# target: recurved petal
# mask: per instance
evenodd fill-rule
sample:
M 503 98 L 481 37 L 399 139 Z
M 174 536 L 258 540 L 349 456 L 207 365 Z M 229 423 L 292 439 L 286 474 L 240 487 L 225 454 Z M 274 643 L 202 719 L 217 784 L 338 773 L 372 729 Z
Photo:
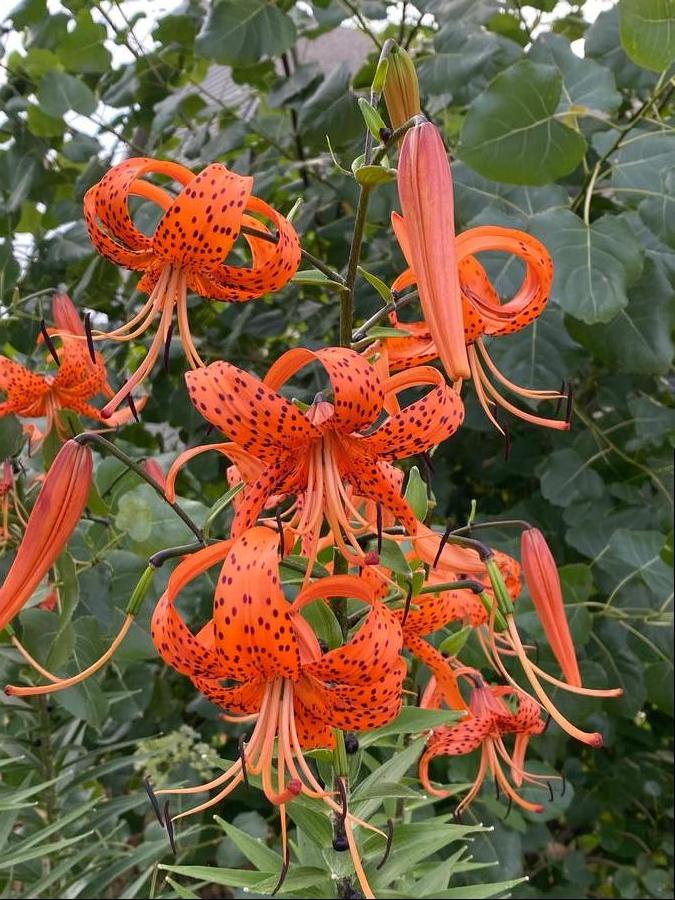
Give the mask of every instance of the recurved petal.
M 268 463 L 274 463 L 281 454 L 298 449 L 320 433 L 296 407 L 257 378 L 224 361 L 218 361 L 208 366 L 186 373 L 186 381 L 190 397 L 195 407 L 205 418 L 248 452 Z
M 330 347 L 315 351 L 299 348 L 287 351 L 273 364 L 264 380 L 266 385 L 275 389 L 279 388 L 301 369 L 315 361 L 319 361 L 326 371 L 333 393 L 332 403 L 334 411 L 329 423 L 330 427 L 347 434 L 365 429 L 377 419 L 383 407 L 384 393 L 381 380 L 375 368 L 365 357 L 350 349 L 338 347 Z
M 151 637 L 163 661 L 178 671 L 191 677 L 200 676 L 226 677 L 228 673 L 222 666 L 217 654 L 204 642 L 198 639 L 175 607 L 175 601 L 185 586 L 197 577 L 222 561 L 229 551 L 232 541 L 225 541 L 207 547 L 184 558 L 172 573 L 166 590 L 156 605 L 151 622 Z
M 213 703 L 233 714 L 253 714 L 260 711 L 265 689 L 265 681 L 251 682 L 228 688 L 222 687 L 219 679 L 196 676 L 192 680 L 196 688 Z
M 357 599 L 369 605 L 371 609 L 357 633 L 344 645 L 324 654 L 320 659 L 308 662 L 303 667 L 304 673 L 320 680 L 353 685 L 377 679 L 394 668 L 402 645 L 402 639 L 400 623 L 384 604 L 375 597 L 373 590 L 365 580 L 349 575 L 335 575 L 318 581 L 303 590 L 293 604 L 291 612 L 295 615 L 308 604 L 317 600 L 323 601 L 336 597 L 345 597 Z
M 6 410 L 6 414 L 12 411 L 18 411 L 38 401 L 50 391 L 50 387 L 45 378 L 32 372 L 17 362 L 4 356 L 0 356 L 0 390 L 7 395 L 7 402 L 12 408 Z
M 241 176 L 229 170 L 223 164 L 215 163 L 208 166 L 196 176 L 190 175 L 190 179 L 164 215 L 157 227 L 152 242 L 153 251 L 158 257 L 188 270 L 193 268 L 199 271 L 215 273 L 221 270 L 223 259 L 227 257 L 239 234 L 242 219 L 253 185 L 253 177 Z
M 395 460 L 425 451 L 447 439 L 461 426 L 464 416 L 463 402 L 455 390 L 446 384 L 441 373 L 430 367 L 417 367 L 391 377 L 385 385 L 385 392 L 396 394 L 411 387 L 421 386 L 433 388 L 422 398 L 413 402 L 399 412 L 391 416 L 370 435 L 360 438 L 360 442 L 369 453 L 387 460 Z
M 214 598 L 214 628 L 215 650 L 224 667 L 236 679 L 269 679 L 277 677 L 297 678 L 300 672 L 300 654 L 290 615 L 290 608 L 280 587 L 279 564 L 279 532 L 263 527 L 254 527 L 235 540 L 221 571 Z

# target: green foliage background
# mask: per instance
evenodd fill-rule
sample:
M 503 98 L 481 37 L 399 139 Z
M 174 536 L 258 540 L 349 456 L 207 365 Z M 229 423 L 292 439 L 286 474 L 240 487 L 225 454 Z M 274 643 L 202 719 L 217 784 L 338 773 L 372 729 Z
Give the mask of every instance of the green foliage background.
M 576 721 L 604 732 L 607 748 L 595 752 L 573 744 L 552 727 L 536 744 L 534 757 L 567 774 L 569 790 L 539 817 L 510 813 L 485 791 L 464 827 L 450 824 L 450 803 L 430 807 L 412 787 L 418 741 L 384 735 L 361 753 L 362 774 L 373 771 L 364 803 L 391 809 L 398 789 L 421 822 L 401 827 L 379 887 L 383 896 L 492 896 L 501 889 L 482 884 L 529 875 L 514 897 L 672 897 L 672 454 L 674 427 L 671 325 L 675 269 L 674 132 L 672 116 L 673 0 L 624 0 L 586 26 L 583 1 L 563 15 L 554 0 L 418 0 L 401 27 L 386 20 L 386 3 L 277 0 L 190 0 L 155 24 L 151 41 L 139 42 L 144 9 L 106 1 L 64 0 L 50 16 L 44 0 L 22 0 L 2 25 L 17 50 L 4 53 L 0 139 L 0 351 L 31 361 L 39 322 L 55 286 L 65 283 L 80 308 L 104 313 L 117 325 L 137 298 L 133 279 L 92 253 L 81 218 L 84 191 L 125 154 L 176 158 L 197 169 L 216 159 L 256 177 L 254 192 L 284 211 L 303 198 L 297 224 L 305 247 L 339 269 L 347 262 L 358 184 L 331 160 L 325 135 L 345 170 L 361 151 L 364 128 L 355 98 L 366 95 L 382 38 L 395 35 L 418 60 L 424 108 L 442 128 L 452 156 L 459 228 L 489 223 L 526 229 L 546 242 L 557 266 L 552 301 L 535 326 L 493 344 L 495 360 L 513 381 L 550 388 L 567 378 L 576 390 L 572 433 L 551 433 L 513 421 L 511 460 L 469 396 L 467 425 L 434 457 L 437 516 L 463 523 L 475 497 L 480 519 L 518 516 L 540 524 L 558 556 L 585 679 L 593 686 L 623 686 L 623 700 L 605 703 L 556 698 Z M 217 752 L 231 753 L 232 729 L 176 675 L 159 665 L 147 634 L 147 610 L 107 673 L 46 703 L 4 699 L 0 712 L 0 888 L 5 896 L 231 896 L 221 884 L 266 895 L 278 879 L 277 822 L 260 793 L 237 794 L 218 810 L 225 823 L 206 818 L 181 834 L 178 865 L 220 865 L 221 875 L 195 869 L 167 881 L 158 863 L 171 863 L 164 835 L 148 814 L 140 776 L 150 770 L 157 782 L 206 776 Z M 19 620 L 24 641 L 37 658 L 60 671 L 83 668 L 107 644 L 149 553 L 187 539 L 183 527 L 137 479 L 109 457 L 96 465 L 103 523 L 84 521 L 59 565 L 62 610 L 28 609 Z M 190 315 L 205 359 L 226 358 L 259 374 L 286 347 L 337 341 L 338 297 L 321 286 L 297 282 L 271 298 L 238 307 L 195 300 Z M 128 453 L 168 463 L 180 448 L 204 441 L 203 424 L 183 393 L 181 355 L 176 352 L 168 375 L 157 370 L 141 424 L 125 428 L 115 439 Z M 298 802 L 288 809 L 300 829 L 295 863 L 285 889 L 290 897 L 330 896 L 346 864 L 326 846 L 325 826 Z M 388 224 L 396 188 L 384 184 L 373 191 L 362 265 L 389 283 L 403 265 Z M 370 32 L 359 71 L 302 62 L 309 44 L 339 28 L 355 13 Z M 224 493 L 224 464 L 213 454 L 193 463 L 178 487 L 197 519 Z M 512 261 L 494 257 L 485 262 L 506 294 L 520 275 Z M 381 301 L 365 279 L 357 282 L 357 323 L 375 311 Z M 16 422 L 0 422 L 0 459 L 21 450 Z M 0 644 L 0 681 L 20 678 L 19 658 L 9 646 Z M 471 763 L 456 759 L 436 771 L 439 780 L 470 781 Z M 118 382 L 136 351 L 106 348 Z M 470 834 L 473 864 L 453 845 L 478 821 L 495 828 Z M 229 88 L 213 87 L 212 64 L 232 67 Z M 541 637 L 523 599 L 521 623 L 533 640 Z M 208 585 L 188 591 L 194 609 L 206 608 Z M 514 551 L 513 537 L 505 530 L 494 543 Z M 294 386 L 300 398 L 314 393 L 309 379 Z M 586 58 L 573 54 L 569 41 L 583 38 Z M 152 228 L 151 210 L 143 206 L 138 220 Z M 532 37 L 533 15 L 548 23 Z M 472 869 L 498 859 L 500 868 Z

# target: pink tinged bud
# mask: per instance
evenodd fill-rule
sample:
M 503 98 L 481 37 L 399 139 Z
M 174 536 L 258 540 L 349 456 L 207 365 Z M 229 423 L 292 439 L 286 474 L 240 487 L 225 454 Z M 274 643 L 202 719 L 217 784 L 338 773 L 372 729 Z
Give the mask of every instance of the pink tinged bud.
M 91 485 L 93 464 L 91 450 L 74 440 L 69 440 L 62 447 L 46 476 L 28 521 L 22 542 L 0 591 L 0 631 L 20 611 L 61 553 L 78 522 L 85 506 Z
M 78 311 L 68 294 L 64 293 L 58 293 L 54 295 L 52 302 L 52 316 L 57 329 L 59 333 L 64 333 L 84 336 L 85 332 L 83 324 Z
M 403 215 L 403 222 L 394 213 L 392 223 L 407 260 L 416 278 L 423 314 L 445 370 L 452 380 L 470 378 L 470 370 L 464 337 L 464 322 L 455 243 L 453 186 L 449 163 L 440 133 L 433 124 L 426 122 L 408 130 L 403 142 L 398 167 L 398 189 Z
M 541 531 L 535 528 L 523 530 L 521 538 L 521 555 L 526 584 L 550 646 L 560 666 L 568 684 L 575 687 L 581 687 L 581 679 L 575 650 L 566 615 L 558 569 L 547 543 Z

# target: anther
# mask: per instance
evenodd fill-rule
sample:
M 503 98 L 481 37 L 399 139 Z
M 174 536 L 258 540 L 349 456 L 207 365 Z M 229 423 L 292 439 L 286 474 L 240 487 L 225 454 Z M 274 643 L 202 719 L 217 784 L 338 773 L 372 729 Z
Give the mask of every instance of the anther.
M 151 780 L 149 774 L 143 778 L 143 783 L 156 817 L 160 825 L 166 827 L 161 814 L 160 806 L 151 783 Z
M 394 822 L 392 818 L 387 818 L 387 840 L 383 856 L 380 862 L 376 867 L 378 871 L 383 868 L 390 854 L 392 846 L 394 834 Z
M 343 819 L 346 819 L 348 812 L 348 805 L 346 787 L 342 777 L 335 777 L 335 785 L 340 795 L 340 799 L 342 804 L 342 811 L 341 815 Z
M 511 811 L 513 804 L 513 799 L 510 795 L 509 797 L 508 806 L 507 805 L 507 810 L 502 820 L 502 821 L 506 821 Z
M 563 400 L 566 398 L 567 392 L 567 388 L 566 381 L 563 379 L 561 382 L 558 399 L 556 404 L 554 416 L 557 418 L 561 408 Z
M 504 459 L 505 463 L 510 461 L 512 446 L 512 441 L 510 431 L 508 424 L 503 424 L 504 440 Z
M 60 360 L 55 346 L 48 332 L 44 318 L 40 322 L 40 331 L 43 337 L 45 344 L 58 367 L 60 364 Z
M 377 538 L 377 552 L 379 556 L 382 553 L 383 539 L 383 524 L 382 505 L 380 501 L 377 501 L 376 506 L 376 516 Z
M 547 786 L 549 791 L 550 801 L 553 802 L 554 798 L 553 788 L 552 787 L 551 782 L 547 780 L 546 783 Z
M 573 389 L 571 384 L 569 384 L 568 387 L 566 408 L 565 415 L 565 422 L 569 425 L 571 422 L 573 411 Z
M 174 855 L 176 855 L 176 848 L 173 824 L 169 810 L 170 801 L 167 800 L 164 807 L 164 819 L 171 849 Z
M 126 401 L 136 422 L 140 424 L 140 418 L 137 411 L 132 395 L 128 394 L 126 398 Z
M 84 325 L 88 349 L 92 363 L 97 364 L 96 355 L 91 325 L 91 312 L 86 312 L 84 319 Z
M 282 886 L 286 878 L 290 864 L 290 851 L 288 847 L 286 847 L 285 857 L 283 861 L 279 880 L 275 888 L 271 893 L 271 896 L 275 896 Z
M 169 363 L 171 343 L 174 327 L 173 320 L 169 325 L 165 340 L 163 358 L 163 364 L 164 370 L 167 374 L 169 371 Z

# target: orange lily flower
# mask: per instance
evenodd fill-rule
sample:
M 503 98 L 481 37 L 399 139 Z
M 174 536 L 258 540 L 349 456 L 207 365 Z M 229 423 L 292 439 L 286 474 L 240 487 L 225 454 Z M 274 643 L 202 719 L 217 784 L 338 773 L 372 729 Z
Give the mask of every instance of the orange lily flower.
M 92 477 L 92 450 L 70 439 L 63 445 L 46 476 L 27 523 L 24 537 L 0 591 L 0 631 L 20 611 L 61 553 L 78 522 L 87 500 Z
M 527 744 L 531 736 L 541 734 L 545 728 L 538 704 L 523 691 L 507 686 L 487 685 L 476 669 L 456 669 L 451 678 L 464 677 L 473 684 L 468 707 L 462 700 L 462 706 L 450 707 L 465 710 L 467 716 L 455 724 L 434 729 L 419 765 L 419 776 L 424 789 L 433 796 L 446 797 L 452 792 L 433 787 L 429 775 L 429 764 L 438 756 L 464 755 L 480 748 L 480 761 L 477 776 L 470 790 L 457 807 L 456 815 L 460 815 L 473 801 L 479 793 L 487 775 L 491 773 L 498 791 L 503 790 L 509 801 L 528 811 L 543 812 L 541 804 L 533 803 L 522 798 L 509 781 L 502 767 L 503 762 L 509 766 L 513 782 L 518 788 L 524 781 L 540 786 L 547 784 L 548 778 L 526 772 L 523 767 Z M 435 680 L 431 679 L 421 703 L 423 708 L 438 708 L 448 699 Z M 506 734 L 516 734 L 514 751 L 510 755 L 503 741 Z M 514 712 L 506 701 L 508 697 L 515 700 L 518 708 Z
M 491 382 L 488 372 L 507 390 L 524 398 L 537 400 L 562 398 L 558 392 L 533 390 L 518 386 L 505 377 L 490 358 L 482 336 L 502 336 L 520 330 L 533 322 L 545 309 L 553 277 L 553 263 L 543 244 L 528 234 L 517 230 L 493 226 L 477 227 L 455 236 L 452 214 L 453 195 L 451 173 L 440 135 L 433 125 L 426 123 L 408 131 L 401 155 L 403 174 L 399 165 L 399 191 L 403 214 L 392 213 L 392 225 L 409 266 L 392 284 L 394 293 L 417 284 L 425 321 L 399 324 L 396 312 L 389 313 L 390 324 L 402 331 L 402 337 L 382 338 L 366 352 L 381 350 L 393 372 L 439 359 L 452 380 L 472 377 L 480 404 L 491 422 L 503 433 L 491 409 L 497 404 L 528 422 L 562 430 L 569 428 L 569 422 L 536 416 L 513 405 Z M 500 251 L 518 256 L 525 263 L 526 273 L 519 291 L 504 305 L 475 254 L 486 251 Z M 421 157 L 416 168 L 412 168 L 404 152 L 409 139 L 410 153 Z
M 107 334 L 95 333 L 95 339 L 107 338 L 128 342 L 142 335 L 159 315 L 160 324 L 145 359 L 103 410 L 104 417 L 112 413 L 133 388 L 147 377 L 165 344 L 167 348 L 172 335 L 175 309 L 179 334 L 189 365 L 194 368 L 204 365 L 193 342 L 188 321 L 187 302 L 188 289 L 207 299 L 232 302 L 246 301 L 280 289 L 293 277 L 300 263 L 300 246 L 297 234 L 288 220 L 265 202 L 252 195 L 253 178 L 238 175 L 221 164 L 211 164 L 196 176 L 182 165 L 150 158 L 131 158 L 113 167 L 84 197 L 84 213 L 89 236 L 97 251 L 115 264 L 144 273 L 137 288 L 149 294 L 147 302 L 125 325 Z M 127 204 L 131 196 L 144 197 L 165 210 L 152 238 L 135 228 Z M 277 234 L 276 243 L 248 234 L 244 235 L 252 256 L 252 266 L 242 267 L 224 264 L 244 225 L 271 235 L 271 229 L 255 216 L 270 220 Z M 177 197 L 142 178 L 151 173 L 167 176 L 182 187 Z
M 453 434 L 463 420 L 463 404 L 455 391 L 446 384 L 440 372 L 430 367 L 418 367 L 382 382 L 374 368 L 358 353 L 341 347 L 314 351 L 299 349 L 286 352 L 273 365 L 263 381 L 223 361 L 185 374 L 192 403 L 210 423 L 231 437 L 231 442 L 194 448 L 178 457 L 167 476 L 167 496 L 173 500 L 175 478 L 182 464 L 205 450 L 217 449 L 237 464 L 247 485 L 240 493 L 231 532 L 236 538 L 253 525 L 275 494 L 301 496 L 303 500 L 288 511 L 288 524 L 298 538 L 307 540 L 311 572 L 324 519 L 333 534 L 335 543 L 351 564 L 362 566 L 374 561 L 359 545 L 357 537 L 372 530 L 370 524 L 354 505 L 347 486 L 360 496 L 374 500 L 399 521 L 410 536 L 423 532 L 410 506 L 401 495 L 400 484 L 390 462 L 428 449 Z M 304 413 L 276 391 L 297 372 L 316 360 L 326 371 L 332 392 L 331 403 L 320 394 Z M 429 392 L 371 430 L 383 410 L 386 396 L 417 386 L 430 388 Z
M 192 794 L 218 789 L 214 797 L 174 817 L 173 821 L 209 808 L 223 800 L 251 774 L 260 774 L 267 799 L 281 808 L 283 859 L 288 860 L 285 806 L 299 794 L 322 799 L 334 814 L 342 817 L 357 876 L 366 896 L 373 897 L 364 873 L 352 829 L 355 823 L 361 824 L 321 786 L 304 757 L 303 750 L 334 746 L 333 729 L 369 730 L 390 722 L 400 710 L 402 681 L 406 668 L 399 655 L 401 647 L 401 626 L 362 579 L 349 575 L 325 577 L 302 590 L 293 603 L 286 601 L 279 581 L 279 532 L 258 525 L 235 540 L 213 545 L 183 560 L 172 574 L 169 583 L 152 616 L 152 638 L 165 663 L 187 676 L 206 697 L 238 717 L 235 721 L 257 720 L 251 736 L 240 748 L 239 759 L 218 777 L 205 784 L 187 788 L 162 790 L 157 794 Z M 356 635 L 339 648 L 322 654 L 316 636 L 299 612 L 310 603 L 333 597 L 352 597 L 370 606 L 370 612 Z M 215 590 L 212 619 L 196 633 L 190 630 L 176 609 L 175 601 L 183 587 L 198 575 L 220 562 L 224 563 Z M 223 680 L 237 682 L 234 686 L 222 687 Z
M 140 409 L 147 398 L 142 398 L 134 409 L 125 409 L 110 417 L 104 417 L 102 412 L 89 402 L 97 395 L 112 396 L 114 392 L 108 383 L 105 365 L 100 354 L 90 355 L 84 327 L 70 298 L 65 294 L 56 294 L 53 299 L 52 312 L 56 328 L 43 330 L 37 343 L 47 342 L 53 361 L 59 366 L 56 374 L 39 374 L 4 356 L 0 356 L 0 390 L 6 394 L 6 400 L 0 403 L 0 417 L 14 413 L 24 418 L 47 418 L 46 427 L 42 431 L 33 423 L 28 423 L 26 429 L 31 438 L 35 437 L 38 443 L 44 440 L 54 426 L 62 440 L 66 437 L 58 413 L 62 409 L 68 409 L 113 427 L 126 424 L 132 420 L 136 408 Z M 61 348 L 54 346 L 53 339 L 60 339 Z

